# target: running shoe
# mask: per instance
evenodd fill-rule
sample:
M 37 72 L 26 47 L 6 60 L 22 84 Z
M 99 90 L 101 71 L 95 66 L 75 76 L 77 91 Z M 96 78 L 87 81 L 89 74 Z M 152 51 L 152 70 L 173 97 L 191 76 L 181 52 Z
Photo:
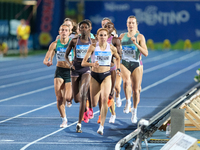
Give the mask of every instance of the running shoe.
M 82 120 L 86 123 L 90 122 L 89 121 L 88 112 L 89 111 L 84 112 L 83 116 L 84 118 L 84 120 Z
M 121 99 L 119 96 L 117 99 L 116 97 L 116 105 L 117 107 L 121 107 L 122 104 Z
M 68 102 L 66 103 L 67 107 L 71 107 L 72 106 L 72 102 Z
M 89 108 L 88 114 L 88 118 L 91 119 L 94 117 L 93 113 L 93 109 L 91 108 Z
M 108 98 L 108 101 L 107 104 L 109 108 L 113 103 L 114 102 L 113 98 L 111 99 Z
M 101 124 L 99 128 L 97 131 L 98 134 L 103 135 L 103 130 L 104 128 Z
M 131 119 L 132 123 L 137 123 L 137 113 L 134 112 L 132 108 L 131 113 L 132 111 L 132 115 Z
M 116 115 L 111 115 L 109 122 L 110 123 L 115 123 Z
M 60 126 L 60 128 L 66 128 L 67 126 L 67 120 L 64 120 Z
M 131 106 L 131 101 L 126 101 L 126 104 L 124 109 L 123 112 L 128 114 L 129 112 L 129 110 Z
M 99 115 L 99 117 L 97 121 L 98 125 L 101 121 L 101 115 Z
M 76 132 L 78 133 L 82 133 L 81 126 L 82 125 L 78 123 L 76 127 Z

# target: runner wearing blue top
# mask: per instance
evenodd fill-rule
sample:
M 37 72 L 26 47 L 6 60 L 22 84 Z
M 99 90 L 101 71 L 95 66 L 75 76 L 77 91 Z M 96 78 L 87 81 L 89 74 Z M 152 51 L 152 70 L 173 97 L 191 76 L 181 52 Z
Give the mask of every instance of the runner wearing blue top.
M 95 108 L 99 100 L 102 102 L 102 105 L 100 113 L 101 117 L 100 127 L 96 132 L 102 135 L 103 135 L 103 133 L 104 125 L 108 109 L 107 100 L 108 102 L 108 97 L 110 93 L 111 89 L 111 83 L 110 68 L 112 56 L 113 54 L 116 59 L 117 65 L 117 73 L 121 72 L 120 71 L 120 59 L 116 48 L 112 45 L 107 42 L 108 37 L 109 33 L 107 29 L 103 28 L 99 28 L 97 32 L 97 36 L 98 42 L 95 44 L 90 45 L 90 46 L 82 62 L 82 66 L 87 67 L 91 67 L 91 77 L 92 75 L 90 82 L 90 94 L 93 106 Z M 88 59 L 91 55 L 91 62 L 92 63 L 88 62 Z
M 79 23 L 79 30 L 81 34 L 75 38 L 72 39 L 67 49 L 65 54 L 66 62 L 70 65 L 71 71 L 72 87 L 74 100 L 77 104 L 79 101 L 80 105 L 79 116 L 79 120 L 77 125 L 76 128 L 76 132 L 80 133 L 82 132 L 81 127 L 81 122 L 84 115 L 84 122 L 88 123 L 89 119 L 89 118 L 93 118 L 93 110 L 91 107 L 87 112 L 86 107 L 86 101 L 89 93 L 88 92 L 89 85 L 90 79 L 90 74 L 91 72 L 89 67 L 82 67 L 81 65 L 83 58 L 84 58 L 88 48 L 92 43 L 96 43 L 94 42 L 96 41 L 89 38 L 90 30 L 90 26 L 88 22 L 87 21 L 83 21 Z M 72 49 L 73 49 L 74 57 L 73 63 L 70 63 L 68 56 L 71 50 Z
M 139 69 L 140 64 L 140 60 L 139 59 L 140 53 L 144 55 L 144 56 L 148 56 L 148 49 L 147 49 L 145 37 L 143 35 L 139 33 L 138 28 L 137 20 L 136 20 L 135 16 L 129 16 L 127 20 L 127 26 L 128 32 L 120 35 L 122 47 L 123 54 L 122 55 L 122 63 L 120 67 L 121 67 L 122 73 L 121 71 L 123 82 L 123 86 L 126 98 L 126 104 L 124 109 L 124 113 L 129 113 L 129 109 L 131 106 L 131 89 L 133 93 L 133 103 L 132 116 L 131 120 L 133 124 L 137 122 L 137 106 L 140 100 L 140 89 L 142 78 L 142 72 L 140 68 Z
M 44 59 L 43 63 L 49 67 L 49 66 L 53 65 L 53 59 L 55 52 L 56 54 L 57 62 L 55 74 L 54 79 L 54 85 L 57 102 L 57 107 L 59 111 L 63 121 L 60 127 L 65 128 L 63 127 L 67 127 L 67 119 L 65 111 L 65 107 L 66 101 L 69 102 L 73 101 L 72 100 L 72 90 L 71 86 L 70 69 L 69 65 L 65 62 L 65 52 L 68 45 L 70 41 L 69 37 L 70 31 L 70 27 L 64 24 L 60 26 L 59 31 L 60 39 L 51 43 Z M 71 62 L 71 57 L 70 60 Z

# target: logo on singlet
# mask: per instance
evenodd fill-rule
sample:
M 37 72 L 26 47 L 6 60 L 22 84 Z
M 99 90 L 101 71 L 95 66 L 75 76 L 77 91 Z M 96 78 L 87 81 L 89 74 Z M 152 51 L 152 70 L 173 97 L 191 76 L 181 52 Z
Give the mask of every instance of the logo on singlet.
M 66 48 L 61 47 L 57 47 L 57 51 L 61 52 L 65 52 L 66 50 Z

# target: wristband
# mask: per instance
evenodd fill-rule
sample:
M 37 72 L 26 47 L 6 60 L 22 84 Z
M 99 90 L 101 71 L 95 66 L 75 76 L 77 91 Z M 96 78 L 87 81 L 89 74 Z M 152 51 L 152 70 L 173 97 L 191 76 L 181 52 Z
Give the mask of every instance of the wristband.
M 120 68 L 116 69 L 120 72 L 121 72 L 121 69 Z

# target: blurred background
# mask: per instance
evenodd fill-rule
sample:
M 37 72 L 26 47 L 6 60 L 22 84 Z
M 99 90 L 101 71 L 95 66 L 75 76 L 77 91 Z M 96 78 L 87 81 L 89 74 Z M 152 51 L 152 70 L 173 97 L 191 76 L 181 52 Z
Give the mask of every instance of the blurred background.
M 200 0 L 176 1 L 167 0 L 159 1 L 154 0 L 152 1 L 148 0 L 140 1 L 136 0 L 130 1 L 122 0 L 124 1 L 114 0 L 107 1 L 101 0 L 102 1 L 90 0 L 0 0 L 0 41 L 8 44 L 9 50 L 19 51 L 18 42 L 16 35 L 16 31 L 17 27 L 20 23 L 20 19 L 25 19 L 31 28 L 31 31 L 28 43 L 29 50 L 47 50 L 50 43 L 55 40 L 55 39 L 58 34 L 58 29 L 66 17 L 73 19 L 77 23 L 85 19 L 89 19 L 92 21 L 93 25 L 92 33 L 96 33 L 97 29 L 101 27 L 101 20 L 105 17 L 109 17 L 115 25 L 118 34 L 127 31 L 126 24 L 127 17 L 131 15 L 135 15 L 139 23 L 139 31 L 145 36 L 148 48 L 148 49 L 153 50 L 195 50 L 200 49 Z

